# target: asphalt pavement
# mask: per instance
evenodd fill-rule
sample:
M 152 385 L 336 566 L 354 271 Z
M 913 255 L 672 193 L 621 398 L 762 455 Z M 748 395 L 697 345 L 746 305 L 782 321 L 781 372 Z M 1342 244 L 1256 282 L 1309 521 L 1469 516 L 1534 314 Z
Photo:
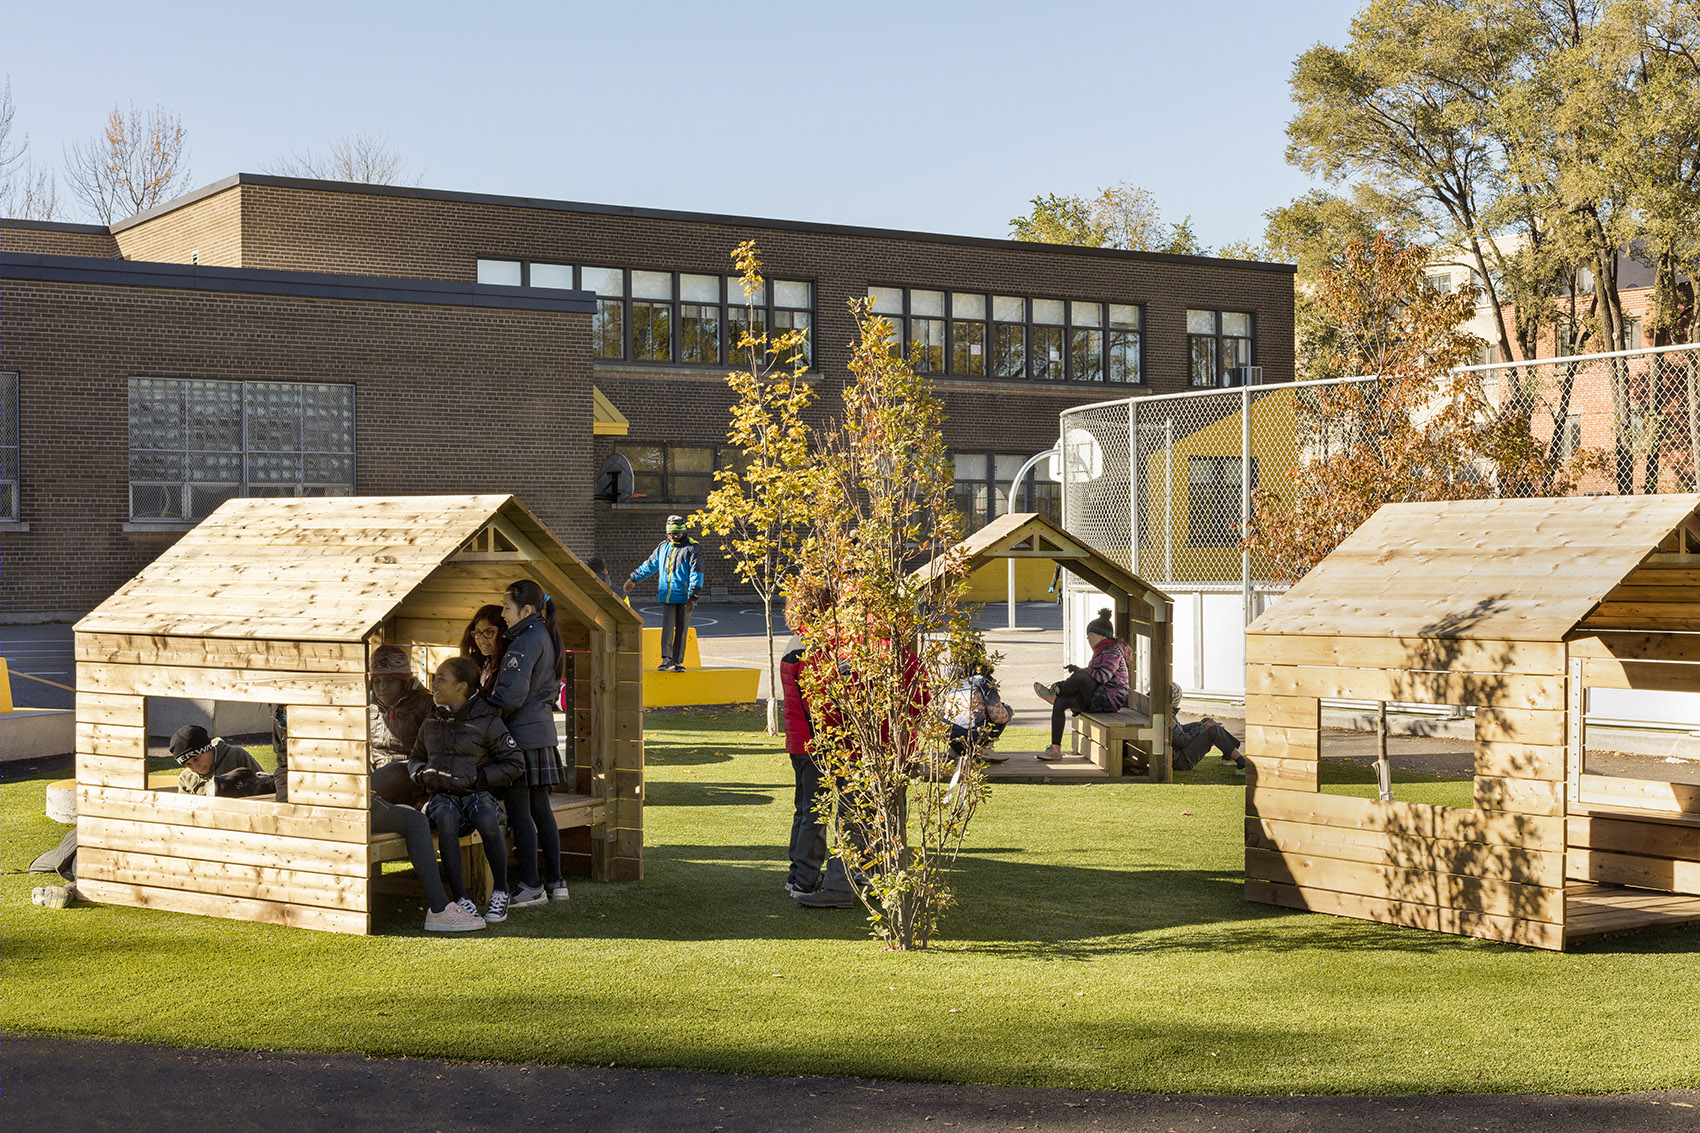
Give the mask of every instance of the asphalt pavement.
M 8 1037 L 0 1049 L 0 1121 L 7 1129 L 121 1131 L 250 1128 L 312 1131 L 561 1129 L 609 1133 L 768 1133 L 780 1130 L 863 1133 L 951 1129 L 968 1133 L 1021 1130 L 1254 1133 L 1617 1130 L 1645 1133 L 1692 1133 L 1700 1121 L 1700 1091 L 1667 1091 L 1594 1097 L 1509 1095 L 1238 1097 L 911 1083 L 830 1078 L 770 1078 L 614 1067 L 574 1068 L 273 1052 L 222 1052 L 109 1042 Z

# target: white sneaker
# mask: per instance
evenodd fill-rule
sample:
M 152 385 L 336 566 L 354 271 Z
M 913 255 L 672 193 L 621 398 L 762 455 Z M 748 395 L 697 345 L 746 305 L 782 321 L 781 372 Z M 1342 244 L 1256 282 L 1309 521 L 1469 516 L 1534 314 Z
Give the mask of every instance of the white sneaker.
M 469 914 L 459 903 L 451 903 L 440 912 L 427 912 L 424 924 L 425 932 L 456 932 L 476 930 L 485 927 L 485 920 L 475 914 Z
M 505 890 L 499 890 L 491 894 L 489 905 L 483 919 L 488 923 L 498 923 L 506 920 L 508 915 L 509 895 Z
M 552 902 L 564 902 L 569 900 L 569 889 L 565 881 L 549 884 L 547 891 L 548 900 Z
M 515 909 L 546 903 L 548 899 L 542 886 L 532 887 L 526 885 L 522 882 L 512 893 L 507 907 Z

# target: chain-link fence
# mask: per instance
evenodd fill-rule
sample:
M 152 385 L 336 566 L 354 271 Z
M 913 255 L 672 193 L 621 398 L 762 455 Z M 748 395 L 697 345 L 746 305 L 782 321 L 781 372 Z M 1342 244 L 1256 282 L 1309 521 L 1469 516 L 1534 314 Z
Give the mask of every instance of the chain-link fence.
M 1270 559 L 1241 547 L 1260 492 L 1290 503 L 1305 471 L 1353 442 L 1353 427 L 1339 413 L 1342 390 L 1355 394 L 1355 405 L 1374 407 L 1389 389 L 1379 378 L 1359 378 L 1338 382 L 1242 387 L 1105 402 L 1066 411 L 1061 415 L 1063 526 L 1177 598 L 1176 676 L 1190 689 L 1242 688 L 1243 640 L 1225 630 L 1243 628 L 1284 585 Z M 1455 372 L 1476 423 L 1510 422 L 1521 447 L 1513 476 L 1503 455 L 1464 457 L 1453 481 L 1460 498 L 1700 491 L 1700 345 L 1465 367 Z M 1090 617 L 1088 594 L 1071 581 L 1065 624 L 1071 653 L 1078 626 Z M 1417 410 L 1416 417 L 1442 410 L 1438 402 Z

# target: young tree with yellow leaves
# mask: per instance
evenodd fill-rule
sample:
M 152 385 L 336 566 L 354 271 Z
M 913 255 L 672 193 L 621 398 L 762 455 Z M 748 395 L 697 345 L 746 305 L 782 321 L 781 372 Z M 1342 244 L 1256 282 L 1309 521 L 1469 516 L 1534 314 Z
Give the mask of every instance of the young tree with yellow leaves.
M 799 680 L 815 728 L 809 751 L 822 773 L 821 813 L 852 890 L 869 911 L 877 935 L 893 950 L 925 949 L 952 900 L 946 877 L 976 808 L 985 796 L 984 772 L 971 747 L 951 752 L 948 727 L 933 707 L 934 691 L 946 687 L 973 640 L 967 600 L 966 556 L 958 546 L 962 525 L 952 497 L 954 477 L 941 432 L 942 406 L 929 385 L 892 347 L 890 323 L 868 314 L 865 300 L 850 304 L 859 326 L 841 422 L 816 445 L 808 526 L 795 585 L 809 654 Z
M 770 691 L 766 706 L 767 732 L 778 733 L 779 676 L 774 633 L 773 604 L 791 572 L 812 505 L 807 481 L 810 435 L 802 416 L 814 397 L 804 377 L 808 368 L 806 331 L 794 329 L 773 337 L 755 318 L 755 300 L 764 287 L 759 249 L 752 240 L 737 246 L 732 257 L 740 274 L 748 314 L 736 349 L 748 365 L 728 373 L 726 381 L 736 395 L 727 436 L 739 455 L 735 466 L 715 471 L 717 485 L 693 520 L 706 532 L 726 537 L 736 574 L 753 588 L 762 601 L 768 642 Z

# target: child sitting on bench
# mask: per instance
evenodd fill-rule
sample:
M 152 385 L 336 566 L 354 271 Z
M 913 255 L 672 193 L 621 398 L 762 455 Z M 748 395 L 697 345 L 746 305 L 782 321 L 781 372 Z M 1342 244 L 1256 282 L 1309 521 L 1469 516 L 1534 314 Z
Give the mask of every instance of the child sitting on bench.
M 522 753 L 494 707 L 478 692 L 479 668 L 470 658 L 454 657 L 443 662 L 432 680 L 432 695 L 437 708 L 421 725 L 408 765 L 410 777 L 429 795 L 423 811 L 436 828 L 440 855 L 454 902 L 474 917 L 478 909 L 466 892 L 459 838 L 477 829 L 495 881 L 484 921 L 493 924 L 507 919 L 507 842 L 501 827 L 501 811 L 492 792 L 507 787 L 524 776 Z
M 1035 692 L 1052 707 L 1052 730 L 1051 745 L 1037 757 L 1044 762 L 1061 758 L 1061 741 L 1067 712 L 1115 713 L 1127 703 L 1130 681 L 1129 651 L 1127 645 L 1115 637 L 1111 612 L 1108 608 L 1099 610 L 1098 616 L 1086 626 L 1086 635 L 1093 652 L 1085 669 L 1069 664 L 1070 675 L 1061 682 L 1049 685 L 1035 682 Z

